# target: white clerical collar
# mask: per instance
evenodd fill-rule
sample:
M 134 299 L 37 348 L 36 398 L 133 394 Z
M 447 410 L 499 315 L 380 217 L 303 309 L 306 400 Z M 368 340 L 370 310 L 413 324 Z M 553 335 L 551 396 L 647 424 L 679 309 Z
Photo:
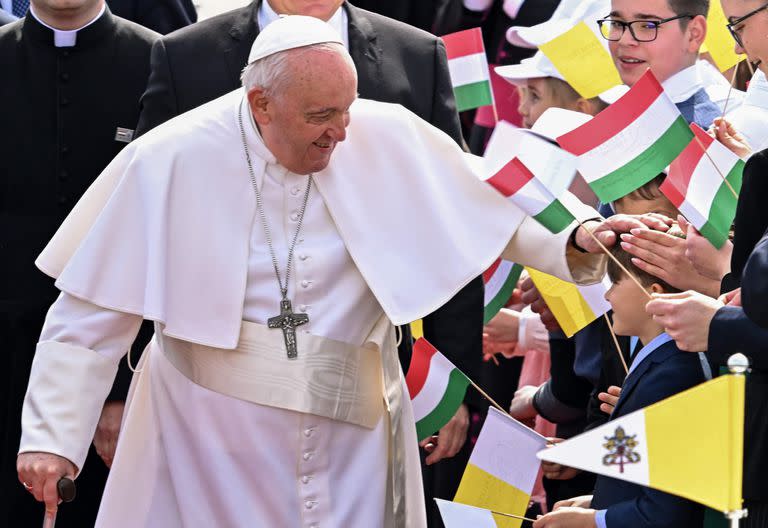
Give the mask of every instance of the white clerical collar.
M 698 67 L 695 64 L 680 71 L 672 76 L 662 83 L 664 90 L 671 99 L 673 103 L 678 104 L 687 100 L 704 87 Z
M 41 20 L 35 12 L 34 6 L 30 3 L 29 11 L 39 23 L 53 31 L 54 35 L 54 43 L 55 47 L 73 47 L 76 43 L 77 32 L 91 25 L 104 14 L 106 7 L 106 1 L 97 15 L 93 19 L 83 26 L 74 30 L 61 30 L 50 26 Z
M 333 15 L 327 22 L 332 27 L 341 35 L 345 48 L 349 49 L 347 14 L 343 8 L 339 7 Z M 261 31 L 270 23 L 278 19 L 280 15 L 276 13 L 267 0 L 262 0 L 258 13 L 258 24 Z

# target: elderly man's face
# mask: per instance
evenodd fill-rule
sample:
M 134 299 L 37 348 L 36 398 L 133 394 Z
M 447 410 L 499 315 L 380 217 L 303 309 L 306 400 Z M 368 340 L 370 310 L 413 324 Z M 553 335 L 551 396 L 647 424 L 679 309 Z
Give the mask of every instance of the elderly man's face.
M 278 14 L 300 15 L 315 17 L 325 21 L 329 20 L 343 2 L 343 0 L 268 0 L 269 4 Z
M 349 122 L 349 109 L 357 96 L 357 73 L 339 54 L 315 51 L 304 51 L 294 57 L 290 57 L 286 75 L 290 75 L 281 93 L 268 97 L 258 88 L 252 89 L 248 94 L 255 121 L 259 126 L 263 139 L 280 164 L 296 174 L 310 174 L 326 168 L 337 143 L 344 140 Z

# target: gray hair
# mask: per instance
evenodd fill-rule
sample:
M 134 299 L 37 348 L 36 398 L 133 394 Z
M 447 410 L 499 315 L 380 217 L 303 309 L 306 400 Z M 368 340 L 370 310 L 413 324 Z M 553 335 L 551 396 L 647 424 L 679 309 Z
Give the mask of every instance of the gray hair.
M 352 69 L 356 71 L 354 63 L 346 48 L 341 44 L 334 42 L 326 42 L 283 51 L 273 54 L 248 64 L 243 70 L 240 79 L 247 92 L 256 87 L 262 88 L 267 96 L 272 96 L 283 91 L 283 87 L 288 80 L 287 70 L 290 58 L 299 56 L 308 52 L 314 52 L 331 53 L 341 55 Z

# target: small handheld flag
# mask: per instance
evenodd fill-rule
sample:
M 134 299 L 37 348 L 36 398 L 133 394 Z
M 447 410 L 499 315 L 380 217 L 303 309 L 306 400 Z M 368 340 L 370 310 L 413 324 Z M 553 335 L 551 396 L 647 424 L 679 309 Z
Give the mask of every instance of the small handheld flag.
M 499 257 L 490 268 L 483 273 L 483 279 L 485 287 L 484 306 L 484 324 L 488 323 L 509 301 L 515 288 L 524 267 Z
M 716 248 L 720 248 L 727 239 L 730 228 L 736 212 L 737 198 L 731 191 L 731 187 L 737 194 L 741 187 L 742 175 L 745 164 L 738 156 L 708 134 L 695 123 L 690 126 L 698 141 L 693 140 L 670 166 L 669 174 L 660 187 L 661 191 L 680 211 Z
M 482 36 L 482 31 L 479 27 L 450 34 L 442 37 L 446 50 L 450 75 L 458 112 L 494 104 L 493 100 L 489 69 Z
M 685 148 L 693 138 L 693 134 L 684 118 L 649 69 L 624 96 L 589 121 L 574 130 L 559 137 L 557 141 L 566 150 L 578 156 L 578 170 L 601 201 L 609 202 L 625 196 L 660 174 Z

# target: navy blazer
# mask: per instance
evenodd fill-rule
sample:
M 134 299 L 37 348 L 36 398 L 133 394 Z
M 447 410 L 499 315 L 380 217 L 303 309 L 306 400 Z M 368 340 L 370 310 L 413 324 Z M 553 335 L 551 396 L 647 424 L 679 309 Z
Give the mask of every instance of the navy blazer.
M 763 328 L 768 328 L 768 236 L 764 236 L 756 245 L 747 261 L 742 278 L 742 303 L 747 316 Z
M 688 99 L 676 105 L 687 122 L 691 123 L 695 123 L 706 130 L 713 122 L 716 117 L 720 117 L 721 113 L 720 109 L 709 97 L 703 88 L 697 91 Z
M 704 507 L 682 498 L 636 484 L 604 476 L 598 475 L 591 507 L 597 510 L 607 509 L 606 522 L 608 528 L 697 528 L 702 526 Z M 626 415 L 690 388 L 706 380 L 698 354 L 683 352 L 678 349 L 674 341 L 669 341 L 652 352 L 632 371 L 625 381 L 622 392 L 611 419 Z

